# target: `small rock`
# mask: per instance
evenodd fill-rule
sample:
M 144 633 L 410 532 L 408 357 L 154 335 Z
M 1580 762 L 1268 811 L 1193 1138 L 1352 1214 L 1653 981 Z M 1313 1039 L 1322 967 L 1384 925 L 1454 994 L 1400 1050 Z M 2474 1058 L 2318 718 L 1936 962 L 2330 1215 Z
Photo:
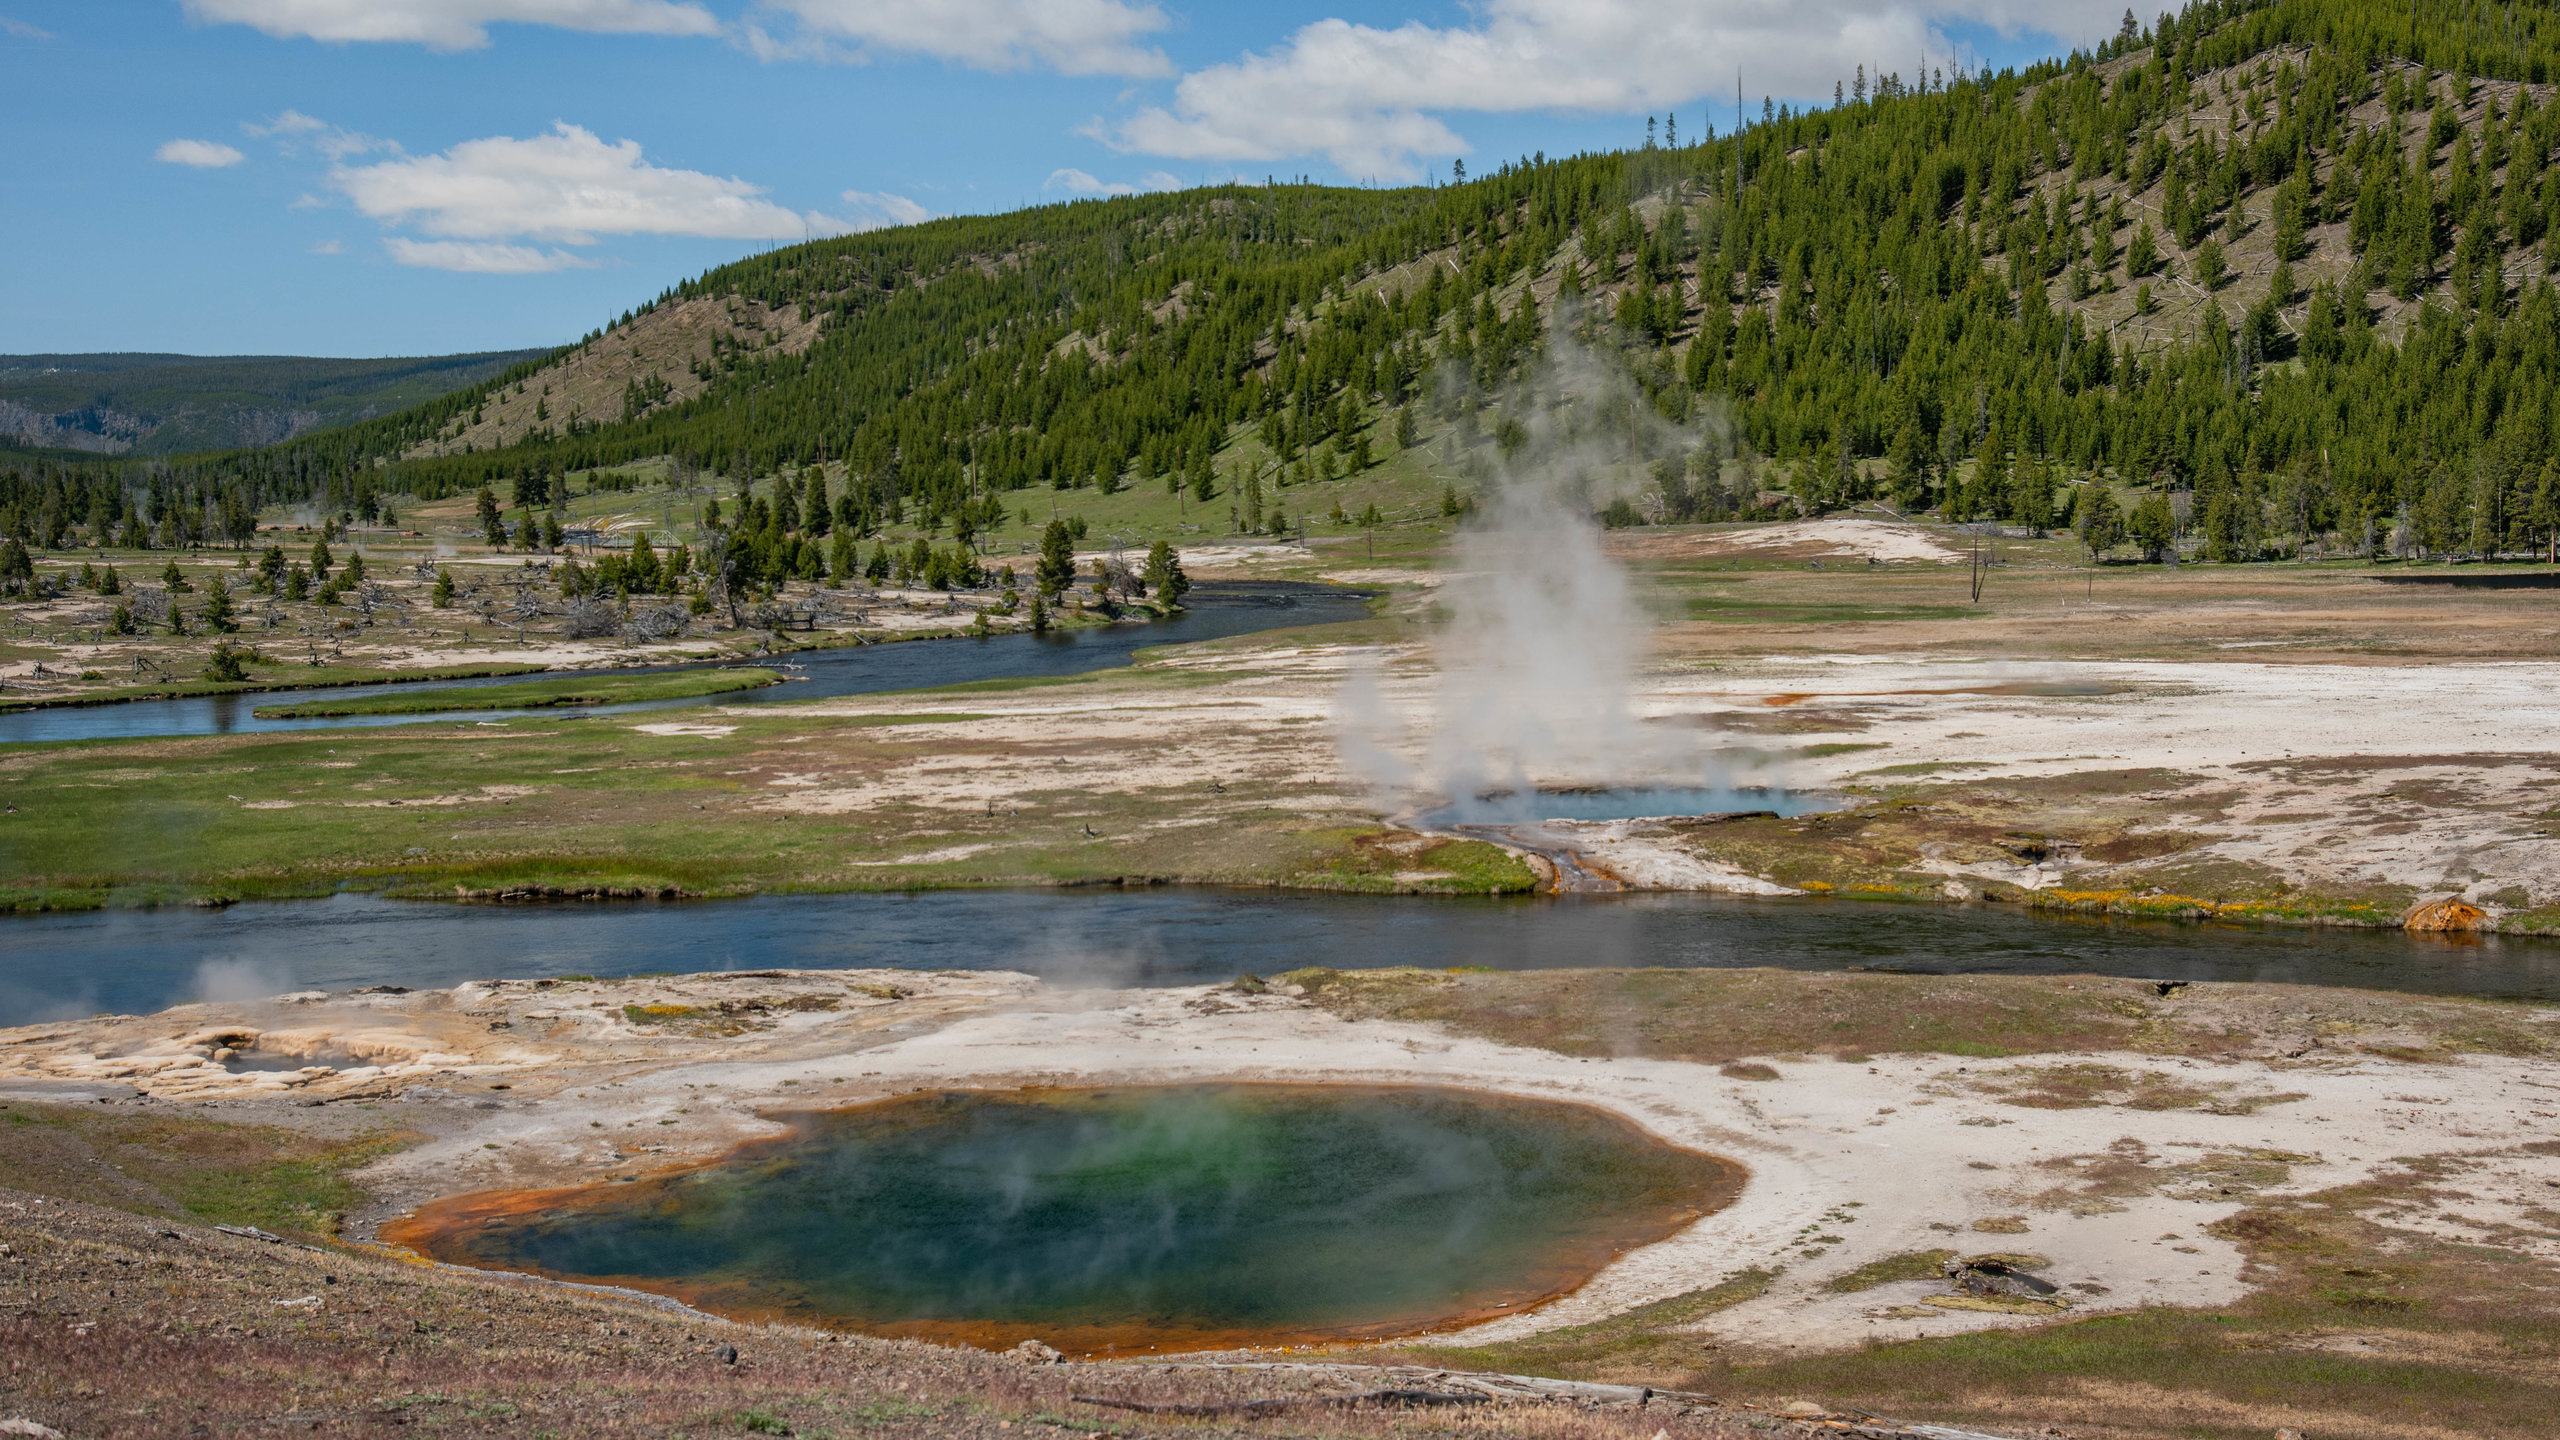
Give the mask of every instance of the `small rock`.
M 1950 879 L 1943 883 L 1940 891 L 1947 899 L 1962 902 L 1977 899 L 1974 889 L 1960 881 Z
M 2449 897 L 2419 904 L 2409 912 L 2403 921 L 2404 929 L 2415 932 L 2469 932 L 2484 929 L 2488 919 L 2483 911 L 2457 897 Z
M 1780 1408 L 1776 1413 L 1793 1418 L 1814 1418 L 1823 1416 L 1828 1413 L 1825 1407 L 1810 1401 L 1798 1400 L 1789 1402 Z
M 738 1360 L 738 1352 L 733 1345 L 724 1344 L 718 1348 L 714 1355 L 723 1366 L 734 1366 Z
M 32 1420 L 16 1417 L 0 1419 L 0 1436 L 24 1437 L 28 1440 L 65 1440 L 64 1433 Z
M 1027 1364 L 1044 1365 L 1061 1363 L 1064 1358 L 1062 1353 L 1037 1339 L 1025 1339 L 1007 1353 Z
M 2303 1440 L 2303 1437 L 2299 1431 L 2289 1428 L 2280 1428 L 2275 1432 L 2274 1440 Z

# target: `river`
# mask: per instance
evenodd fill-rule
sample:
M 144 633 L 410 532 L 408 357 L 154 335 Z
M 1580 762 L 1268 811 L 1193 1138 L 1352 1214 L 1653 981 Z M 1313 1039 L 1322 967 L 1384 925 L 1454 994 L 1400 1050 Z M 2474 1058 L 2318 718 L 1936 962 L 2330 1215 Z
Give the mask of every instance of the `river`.
M 1012 969 L 1069 985 L 1158 987 L 1305 967 L 1474 966 L 1513 969 L 1642 966 L 2022 974 L 2090 973 L 2164 980 L 2298 983 L 2441 994 L 2560 1000 L 2560 944 L 2489 936 L 2465 943 L 2393 932 L 2271 929 L 2053 918 L 1996 905 L 1940 906 L 1830 900 L 1754 900 L 1683 894 L 1490 900 L 1360 896 L 1209 888 L 1077 889 L 770 896 L 731 901 L 480 905 L 386 900 L 354 892 L 322 900 L 244 903 L 221 911 L 174 909 L 0 918 L 0 1026 L 100 1012 L 143 1013 L 183 1001 L 394 984 L 426 989 L 475 979 L 787 968 Z
M 783 654 L 766 663 L 795 666 L 790 684 L 714 697 L 720 705 L 753 704 L 927 688 L 974 680 L 1071 676 L 1127 664 L 1140 649 L 1226 638 L 1265 630 L 1358 619 L 1366 612 L 1367 594 L 1327 586 L 1289 582 L 1201 582 L 1190 592 L 1186 611 L 1168 620 L 1070 630 L 839 647 Z M 30 709 L 0 714 L 0 744 L 465 722 L 519 712 L 459 711 L 406 715 L 261 720 L 254 710 L 349 693 L 344 687 Z M 520 674 L 478 680 L 422 682 L 363 687 L 365 695 L 525 683 L 544 675 Z M 578 714 L 597 714 L 715 703 L 701 698 L 581 709 Z M 646 673 L 688 667 L 656 666 L 559 674 Z

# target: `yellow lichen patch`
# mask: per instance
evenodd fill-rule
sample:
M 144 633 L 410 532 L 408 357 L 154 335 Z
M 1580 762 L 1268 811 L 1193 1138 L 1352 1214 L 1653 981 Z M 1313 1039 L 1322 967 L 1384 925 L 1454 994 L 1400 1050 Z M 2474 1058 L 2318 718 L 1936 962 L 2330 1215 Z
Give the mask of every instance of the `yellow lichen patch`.
M 2057 1297 L 1949 1295 L 1925 1297 L 1920 1303 L 1938 1309 L 2033 1315 L 2051 1315 L 2069 1308 L 2069 1302 Z

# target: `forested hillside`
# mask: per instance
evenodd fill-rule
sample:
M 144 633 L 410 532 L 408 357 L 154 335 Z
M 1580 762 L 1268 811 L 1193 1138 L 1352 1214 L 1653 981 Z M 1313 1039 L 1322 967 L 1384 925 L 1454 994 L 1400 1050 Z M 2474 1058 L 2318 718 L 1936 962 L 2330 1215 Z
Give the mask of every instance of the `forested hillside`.
M 368 359 L 150 354 L 0 355 L 0 445 L 80 450 L 109 455 L 203 452 L 276 444 L 319 429 L 392 414 L 545 354 L 541 350 L 412 358 Z
M 2560 20 L 2541 8 L 2282 0 L 2199 6 L 2023 74 L 1845 76 L 1836 106 L 1764 109 L 1741 134 L 1677 135 L 1629 152 L 1524 160 L 1460 183 L 1396 190 L 1232 186 L 948 220 L 791 247 L 708 273 L 570 350 L 404 412 L 255 453 L 114 471 L 38 469 L 0 493 L 0 523 L 47 544 L 101 525 L 179 542 L 278 497 L 356 508 L 380 492 L 437 496 L 662 455 L 701 471 L 820 479 L 758 520 L 779 532 L 979 525 L 1020 493 L 1176 483 L 1202 496 L 1359 467 L 1420 436 L 1448 446 L 1460 470 L 1517 437 L 1506 400 L 1556 325 L 1572 327 L 1693 436 L 1612 513 L 1623 521 L 1822 511 L 1876 496 L 1902 507 L 2041 527 L 2129 511 L 2140 549 L 2158 555 L 2178 528 L 2213 559 L 2261 559 L 2303 543 L 2445 554 L 2543 548 L 2560 524 L 2560 471 L 2549 458 L 2560 391 L 2560 175 Z

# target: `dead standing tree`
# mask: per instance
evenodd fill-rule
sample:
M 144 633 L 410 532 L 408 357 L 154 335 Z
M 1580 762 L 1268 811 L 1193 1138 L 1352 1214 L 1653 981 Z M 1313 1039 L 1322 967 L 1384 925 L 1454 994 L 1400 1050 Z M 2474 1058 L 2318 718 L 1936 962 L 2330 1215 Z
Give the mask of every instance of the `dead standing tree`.
M 653 643 L 678 637 L 684 634 L 689 625 L 690 617 L 683 605 L 665 604 L 636 609 L 624 624 L 624 637 L 636 643 Z
M 587 639 L 613 635 L 621 628 L 621 618 L 612 605 L 593 595 L 586 595 L 570 599 L 564 606 L 563 636 L 572 639 Z
M 533 592 L 531 577 L 528 575 L 513 582 L 514 593 L 508 604 L 506 614 L 517 630 L 517 643 L 525 643 L 527 625 L 543 618 L 548 612 L 540 599 Z

